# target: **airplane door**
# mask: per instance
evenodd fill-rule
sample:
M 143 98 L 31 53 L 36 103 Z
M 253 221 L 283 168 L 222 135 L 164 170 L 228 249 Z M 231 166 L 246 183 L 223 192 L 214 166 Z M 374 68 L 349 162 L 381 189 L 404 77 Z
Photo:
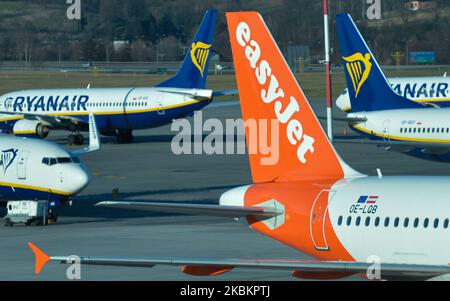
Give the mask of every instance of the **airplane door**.
M 157 113 L 160 115 L 165 115 L 164 102 L 163 104 L 164 97 L 162 93 L 160 93 L 159 95 L 158 93 L 157 99 L 157 103 L 158 109 Z
M 29 155 L 30 152 L 28 151 L 21 151 L 19 154 L 19 156 L 17 166 L 17 175 L 18 179 L 23 180 L 25 180 L 27 177 L 27 162 Z
M 389 124 L 390 124 L 389 120 L 385 120 L 383 123 L 383 140 L 388 141 L 390 140 L 389 133 Z
M 317 196 L 314 202 L 311 210 L 310 219 L 310 232 L 312 241 L 314 246 L 317 250 L 324 251 L 329 251 L 329 247 L 327 242 L 325 230 L 326 220 L 328 211 L 328 207 L 334 197 L 336 191 L 328 190 L 322 190 Z

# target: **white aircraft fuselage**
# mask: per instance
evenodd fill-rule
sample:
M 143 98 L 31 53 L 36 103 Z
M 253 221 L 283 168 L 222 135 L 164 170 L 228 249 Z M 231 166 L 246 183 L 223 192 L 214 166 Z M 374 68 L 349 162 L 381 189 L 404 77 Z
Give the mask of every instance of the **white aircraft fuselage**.
M 212 90 L 195 89 L 159 88 L 93 88 L 91 89 L 50 89 L 17 91 L 0 96 L 0 110 L 11 114 L 0 114 L 0 128 L 5 132 L 11 132 L 18 135 L 26 135 L 41 134 L 43 127 L 54 127 L 54 123 L 50 123 L 44 118 L 40 119 L 39 116 L 66 117 L 87 121 L 89 110 L 96 116 L 97 124 L 100 132 L 105 134 L 119 130 L 145 129 L 171 123 L 174 119 L 184 117 L 205 106 L 212 100 Z M 35 120 L 25 119 L 21 113 L 36 115 Z
M 19 200 L 37 200 L 64 201 L 75 195 L 85 188 L 89 182 L 90 176 L 84 165 L 72 154 L 56 143 L 34 139 L 5 135 L 1 135 L 0 140 L 0 201 Z

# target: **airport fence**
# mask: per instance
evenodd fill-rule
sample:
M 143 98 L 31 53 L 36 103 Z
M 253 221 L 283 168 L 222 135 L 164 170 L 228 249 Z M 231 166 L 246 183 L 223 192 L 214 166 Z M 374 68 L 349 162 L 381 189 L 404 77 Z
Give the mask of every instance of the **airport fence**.
M 181 62 L 93 62 L 71 61 L 45 61 L 37 62 L 9 61 L 2 61 L 0 64 L 0 71 L 25 71 L 68 72 L 128 73 L 155 74 L 171 74 L 176 73 L 180 66 Z M 383 66 L 383 70 L 398 70 L 431 69 L 444 71 L 449 70 L 450 65 L 403 65 L 401 66 Z M 232 62 L 217 62 L 211 62 L 208 70 L 209 74 L 234 74 L 234 67 Z M 325 66 L 321 64 L 311 64 L 302 68 L 306 72 L 325 72 Z M 333 71 L 343 71 L 343 65 L 333 65 Z

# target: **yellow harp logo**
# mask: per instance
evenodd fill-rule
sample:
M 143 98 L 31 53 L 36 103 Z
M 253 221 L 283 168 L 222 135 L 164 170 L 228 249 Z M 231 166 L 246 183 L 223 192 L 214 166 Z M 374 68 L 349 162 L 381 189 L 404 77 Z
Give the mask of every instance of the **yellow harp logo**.
M 206 64 L 209 54 L 211 46 L 202 42 L 198 42 L 192 44 L 190 53 L 191 59 L 193 63 L 197 68 L 200 72 L 202 77 L 203 77 Z
M 361 53 L 356 53 L 347 57 L 342 58 L 347 62 L 346 67 L 352 81 L 353 86 L 355 91 L 355 97 L 357 97 L 359 93 L 361 88 L 369 76 L 372 67 L 372 63 L 370 62 L 371 56 L 368 52 L 364 55 Z

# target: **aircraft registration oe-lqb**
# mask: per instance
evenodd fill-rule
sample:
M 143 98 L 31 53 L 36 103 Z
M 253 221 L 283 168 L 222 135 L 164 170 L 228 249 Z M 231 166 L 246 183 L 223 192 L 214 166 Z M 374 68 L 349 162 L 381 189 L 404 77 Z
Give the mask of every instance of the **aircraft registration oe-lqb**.
M 89 130 L 90 142 L 89 147 L 78 150 L 70 151 L 53 142 L 38 139 L 5 135 L 0 135 L 0 203 L 5 204 L 10 201 L 20 201 L 24 200 L 35 201 L 41 200 L 49 202 L 49 219 L 56 221 L 56 208 L 69 202 L 70 198 L 82 191 L 88 184 L 91 178 L 86 168 L 79 160 L 79 156 L 99 149 L 100 145 L 94 115 L 89 114 Z
M 122 88 L 51 89 L 18 91 L 6 94 L 0 97 L 0 129 L 5 133 L 13 133 L 17 135 L 31 135 L 45 138 L 48 134 L 50 129 L 64 129 L 72 132 L 68 139 L 69 144 L 82 144 L 83 138 L 78 132 L 87 130 L 87 118 L 88 112 L 94 112 L 101 135 L 117 136 L 118 142 L 123 143 L 133 141 L 132 130 L 143 129 L 169 124 L 175 119 L 191 115 L 194 111 L 199 110 L 211 102 L 214 96 L 220 96 L 228 93 L 233 94 L 229 91 L 214 91 L 205 89 L 210 55 L 214 34 L 217 16 L 217 11 L 211 10 L 206 12 L 204 18 L 180 69 L 176 75 L 154 87 Z
M 336 21 L 341 53 L 345 62 L 345 72 L 351 103 L 351 108 L 346 117 L 341 119 L 348 122 L 350 128 L 371 140 L 363 141 L 358 141 L 354 139 L 338 139 L 334 141 L 352 143 L 365 143 L 383 146 L 388 150 L 396 151 L 424 159 L 446 162 L 450 162 L 450 108 L 439 108 L 427 106 L 423 103 L 414 102 L 394 92 L 388 82 L 377 61 L 365 42 L 349 14 L 341 14 L 336 17 Z
M 262 153 L 249 154 L 253 184 L 233 189 L 222 194 L 219 205 L 172 204 L 143 202 L 102 202 L 99 206 L 155 211 L 235 217 L 245 217 L 252 228 L 303 253 L 308 254 L 318 259 L 310 261 L 266 259 L 202 259 L 182 258 L 80 257 L 81 264 L 151 267 L 158 265 L 183 266 L 182 271 L 190 275 L 207 276 L 218 275 L 238 268 L 261 269 L 273 269 L 291 271 L 294 277 L 314 279 L 335 279 L 357 274 L 366 275 L 373 263 L 367 263 L 368 258 L 379 258 L 379 271 L 382 279 L 426 279 L 450 274 L 450 256 L 449 213 L 450 177 L 368 177 L 354 170 L 341 159 L 328 139 L 291 71 L 260 15 L 255 12 L 227 13 L 228 25 L 243 116 L 244 120 L 279 120 L 279 146 L 280 156 L 277 164 L 261 165 Z M 70 256 L 48 256 L 30 242 L 30 245 L 36 256 L 36 274 L 50 261 L 70 263 Z M 424 191 L 427 198 L 434 200 L 432 206 L 424 201 Z

